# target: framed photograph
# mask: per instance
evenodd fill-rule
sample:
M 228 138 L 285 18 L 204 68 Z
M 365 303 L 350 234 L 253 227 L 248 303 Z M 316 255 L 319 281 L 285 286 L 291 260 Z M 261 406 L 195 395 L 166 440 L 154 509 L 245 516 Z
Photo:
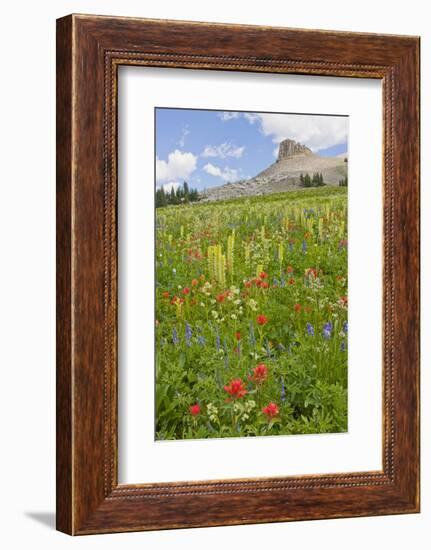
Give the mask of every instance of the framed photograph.
M 71 535 L 405 513 L 419 512 L 419 38 L 412 37 L 174 21 L 71 15 L 57 20 L 57 529 Z

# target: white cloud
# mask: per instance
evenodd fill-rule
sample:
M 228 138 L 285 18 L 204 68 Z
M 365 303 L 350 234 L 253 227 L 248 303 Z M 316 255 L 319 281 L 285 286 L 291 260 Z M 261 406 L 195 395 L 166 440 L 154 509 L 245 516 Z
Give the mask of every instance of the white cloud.
M 239 112 L 234 112 L 224 111 L 220 113 L 218 113 L 218 117 L 223 121 L 230 121 L 228 120 L 239 118 L 240 114 Z
M 183 148 L 185 145 L 185 140 L 188 134 L 189 136 L 190 132 L 190 131 L 188 127 L 184 127 L 182 131 L 181 136 L 178 142 L 179 146 Z
M 202 153 L 202 157 L 218 157 L 223 158 L 230 157 L 239 158 L 242 156 L 246 146 L 236 147 L 230 143 L 226 142 L 216 146 L 207 145 Z
M 347 141 L 348 127 L 348 118 L 337 116 L 295 115 L 273 114 L 255 114 L 247 113 L 243 116 L 253 125 L 258 120 L 262 134 L 272 137 L 272 141 L 277 144 L 284 139 L 289 138 L 309 147 L 314 151 L 318 151 Z
M 287 114 L 257 113 L 247 112 L 243 113 L 235 112 L 223 112 L 218 115 L 224 122 L 241 116 L 251 124 L 258 124 L 262 133 L 266 136 L 270 136 L 273 142 L 278 145 L 284 139 L 289 138 L 299 142 L 309 147 L 314 151 L 319 151 L 346 141 L 348 132 L 348 118 L 337 116 L 301 115 Z
M 207 163 L 204 167 L 203 169 L 209 174 L 215 176 L 221 176 L 221 169 L 218 167 L 217 167 L 210 163 Z
M 238 179 L 238 170 L 226 167 L 223 169 L 208 162 L 203 168 L 205 172 L 213 176 L 222 178 L 224 181 L 228 181 L 232 182 Z
M 257 121 L 259 120 L 259 115 L 254 113 L 244 113 L 244 118 L 250 122 L 252 124 Z
M 178 150 L 176 150 L 168 154 L 168 159 L 167 161 L 156 158 L 156 182 L 159 183 L 171 181 L 179 179 L 188 179 L 192 173 L 196 168 L 197 157 L 188 151 L 184 153 Z
M 172 188 L 173 188 L 175 192 L 180 185 L 180 183 L 178 182 L 171 182 L 167 183 L 162 185 L 162 186 L 165 192 L 169 192 L 170 193 Z

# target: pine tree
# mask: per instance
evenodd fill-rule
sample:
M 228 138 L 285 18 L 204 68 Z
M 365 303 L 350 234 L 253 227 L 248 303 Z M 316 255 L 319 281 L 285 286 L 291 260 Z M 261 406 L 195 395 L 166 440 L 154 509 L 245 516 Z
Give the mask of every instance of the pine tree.
M 187 182 L 183 182 L 183 186 L 178 186 L 177 188 L 171 187 L 170 191 L 166 192 L 163 186 L 156 190 L 155 197 L 155 204 L 157 208 L 169 205 L 175 205 L 183 203 L 194 202 L 199 200 L 199 195 L 197 189 L 189 188 Z
M 184 199 L 186 203 L 189 202 L 189 189 L 188 185 L 186 181 L 184 181 L 183 185 L 183 189 Z
M 166 206 L 167 203 L 166 196 L 163 186 L 162 187 L 156 190 L 155 201 L 156 208 Z
M 169 204 L 176 204 L 176 196 L 175 191 L 173 187 L 172 185 L 170 193 Z

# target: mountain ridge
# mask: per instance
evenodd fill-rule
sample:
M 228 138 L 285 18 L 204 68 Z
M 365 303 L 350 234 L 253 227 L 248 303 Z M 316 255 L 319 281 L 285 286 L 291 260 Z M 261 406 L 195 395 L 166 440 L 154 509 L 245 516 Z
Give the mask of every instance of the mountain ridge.
M 202 201 L 208 201 L 223 200 L 236 197 L 261 195 L 301 189 L 300 176 L 308 174 L 312 177 L 314 173 L 321 173 L 326 185 L 338 185 L 341 178 L 347 177 L 347 155 L 340 157 L 323 157 L 318 155 L 306 146 L 289 138 L 280 142 L 278 155 L 276 161 L 252 178 L 222 185 L 205 190 L 200 195 Z

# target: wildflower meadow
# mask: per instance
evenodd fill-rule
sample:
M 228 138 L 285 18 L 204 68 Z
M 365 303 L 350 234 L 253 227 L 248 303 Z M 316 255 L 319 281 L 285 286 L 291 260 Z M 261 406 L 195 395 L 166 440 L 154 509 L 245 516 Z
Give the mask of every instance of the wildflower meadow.
M 156 440 L 343 432 L 347 430 L 347 355 L 348 351 L 347 286 L 347 187 L 323 187 L 272 195 L 206 203 L 195 203 L 157 208 L 156 214 Z

